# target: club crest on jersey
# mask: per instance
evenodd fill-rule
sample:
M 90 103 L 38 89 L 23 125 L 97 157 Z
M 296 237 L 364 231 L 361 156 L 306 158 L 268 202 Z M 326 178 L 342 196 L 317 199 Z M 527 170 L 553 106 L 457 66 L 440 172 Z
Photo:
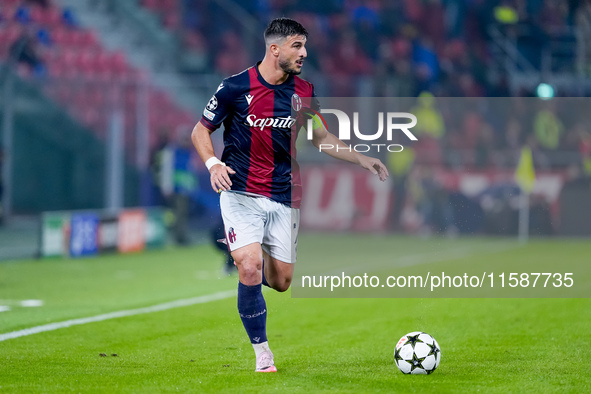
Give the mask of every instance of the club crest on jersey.
M 234 243 L 236 240 L 236 235 L 234 231 L 233 227 L 231 227 L 228 232 L 228 240 L 230 243 Z
M 292 95 L 291 102 L 293 110 L 297 112 L 301 110 L 302 106 L 302 101 L 300 97 L 296 94 L 295 93 Z
M 216 99 L 215 94 L 209 101 L 206 108 L 211 111 L 215 110 L 217 108 L 218 104 L 217 97 Z

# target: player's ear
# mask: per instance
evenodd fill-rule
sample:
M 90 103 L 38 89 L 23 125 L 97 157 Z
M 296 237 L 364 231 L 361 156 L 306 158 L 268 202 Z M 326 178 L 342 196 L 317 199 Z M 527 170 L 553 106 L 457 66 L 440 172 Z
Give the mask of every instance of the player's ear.
M 279 55 L 279 45 L 275 44 L 271 44 L 269 47 L 269 50 L 272 55 L 277 56 Z

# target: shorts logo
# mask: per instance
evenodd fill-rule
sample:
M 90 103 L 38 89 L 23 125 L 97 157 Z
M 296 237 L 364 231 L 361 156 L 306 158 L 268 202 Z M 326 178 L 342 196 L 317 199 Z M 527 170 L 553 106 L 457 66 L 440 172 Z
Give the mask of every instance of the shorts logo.
M 207 119 L 212 120 L 215 118 L 215 114 L 212 112 L 206 109 L 205 108 L 203 114 Z
M 295 93 L 292 95 L 291 102 L 293 110 L 297 112 L 301 110 L 302 106 L 302 101 L 300 97 L 296 94 Z
M 212 111 L 216 109 L 218 105 L 217 99 L 214 94 L 209 101 L 206 108 Z
M 228 239 L 230 243 L 232 243 L 236 241 L 236 235 L 233 228 L 231 227 L 228 232 Z

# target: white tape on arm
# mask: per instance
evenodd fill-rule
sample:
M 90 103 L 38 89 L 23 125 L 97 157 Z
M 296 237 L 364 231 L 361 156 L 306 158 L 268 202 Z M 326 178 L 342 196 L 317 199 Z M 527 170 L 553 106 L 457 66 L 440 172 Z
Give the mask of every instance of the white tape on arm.
M 205 164 L 208 170 L 209 171 L 214 165 L 219 164 L 225 166 L 225 163 L 224 163 L 216 157 L 214 156 L 213 156 L 206 161 Z

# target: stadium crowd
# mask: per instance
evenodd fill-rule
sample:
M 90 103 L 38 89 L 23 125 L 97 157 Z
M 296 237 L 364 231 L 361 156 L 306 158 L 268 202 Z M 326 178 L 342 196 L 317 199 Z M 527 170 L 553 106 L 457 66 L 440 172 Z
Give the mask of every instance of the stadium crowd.
M 326 96 L 354 96 L 360 94 L 359 77 L 370 76 L 376 82 L 372 90 L 374 95 L 394 95 L 411 98 L 426 90 L 438 96 L 468 97 L 479 96 L 509 96 L 505 80 L 501 79 L 492 83 L 487 78 L 486 69 L 491 61 L 489 50 L 489 26 L 495 25 L 507 31 L 519 27 L 536 34 L 538 43 L 538 53 L 547 35 L 558 29 L 576 25 L 588 29 L 591 25 L 591 1 L 523 0 L 484 1 L 480 0 L 430 0 L 414 1 L 352 0 L 312 1 L 275 0 L 259 1 L 240 1 L 240 5 L 250 14 L 254 15 L 262 25 L 274 17 L 285 15 L 303 22 L 310 33 L 310 40 L 308 44 L 309 62 L 332 82 Z M 179 0 L 182 4 L 181 26 L 187 50 L 199 54 L 203 59 L 201 66 L 225 75 L 231 75 L 247 67 L 258 57 L 246 51 L 245 35 L 232 16 L 215 2 L 200 0 Z M 535 42 L 520 49 L 533 65 L 537 64 Z M 174 3 L 174 1 L 143 1 L 158 11 L 158 4 Z M 164 22 L 172 23 L 170 18 L 163 18 Z
M 505 75 L 501 74 L 494 78 L 487 72 L 494 60 L 490 51 L 490 27 L 494 26 L 507 34 L 521 34 L 518 48 L 530 64 L 539 69 L 541 53 L 548 35 L 577 25 L 584 31 L 591 31 L 591 1 L 523 0 L 484 1 L 480 0 L 453 0 L 393 1 L 371 0 L 295 1 L 291 0 L 255 1 L 240 1 L 241 6 L 262 24 L 274 17 L 283 15 L 295 18 L 304 24 L 310 33 L 307 66 L 312 66 L 329 83 L 316 82 L 320 95 L 341 97 L 378 96 L 414 97 L 424 94 L 431 94 L 437 97 L 482 97 L 535 96 L 535 92 L 525 90 L 511 91 Z M 426 132 L 421 149 L 429 151 L 430 155 L 418 155 L 438 164 L 480 168 L 514 166 L 518 149 L 527 142 L 535 152 L 536 164 L 544 168 L 555 166 L 562 167 L 588 159 L 591 136 L 579 123 L 564 125 L 557 120 L 553 110 L 522 116 L 517 108 L 503 123 L 476 111 L 459 122 L 452 122 L 444 116 L 434 118 L 443 123 L 430 133 Z M 247 35 L 235 22 L 231 14 L 216 3 L 199 0 L 179 0 L 182 4 L 182 19 L 162 18 L 165 23 L 179 22 L 188 55 L 197 60 L 195 71 L 212 70 L 223 76 L 232 75 L 250 66 L 259 57 L 248 51 Z M 172 1 L 145 1 L 157 11 L 158 5 Z M 462 152 L 461 157 L 445 156 L 451 150 Z M 556 91 L 557 95 L 569 96 L 574 92 Z M 544 126 L 544 120 L 550 120 L 549 126 Z M 425 111 L 438 111 L 436 106 Z
M 417 97 L 411 111 L 428 120 L 415 129 L 420 141 L 405 150 L 409 155 L 391 155 L 389 164 L 397 192 L 433 196 L 422 200 L 442 203 L 424 206 L 423 217 L 439 217 L 441 229 L 449 227 L 452 215 L 444 208 L 448 197 L 433 179 L 433 169 L 514 169 L 524 144 L 532 148 L 536 169 L 569 169 L 569 174 L 591 176 L 591 134 L 586 126 L 589 122 L 584 104 L 565 100 L 540 101 L 533 91 L 512 89 L 505 74 L 488 72 L 497 60 L 491 50 L 491 26 L 509 36 L 521 36 L 516 45 L 524 58 L 535 68 L 541 68 L 541 53 L 550 34 L 575 28 L 591 36 L 591 0 L 500 0 L 496 1 L 474 0 L 325 0 L 245 0 L 228 7 L 228 1 L 184 0 L 138 0 L 140 4 L 160 17 L 163 26 L 177 33 L 181 44 L 178 59 L 179 70 L 187 75 L 210 75 L 217 80 L 241 71 L 263 57 L 260 45 L 251 44 L 261 38 L 262 27 L 272 18 L 285 15 L 300 21 L 309 30 L 308 57 L 305 67 L 320 96 L 349 97 Z M 79 25 L 74 12 L 52 0 L 5 0 L 0 5 L 0 60 L 5 61 L 12 56 L 36 78 L 96 78 L 100 80 L 132 77 L 141 71 L 129 65 L 124 53 L 110 53 L 102 47 L 94 32 Z M 100 133 L 106 119 L 96 110 L 110 101 L 102 91 L 72 91 L 72 86 L 56 84 L 50 96 L 71 109 L 81 121 Z M 192 123 L 201 108 L 190 114 L 176 108 L 165 92 L 153 92 L 150 99 L 150 127 L 151 131 L 174 130 Z M 133 91 L 125 94 L 125 110 L 132 114 L 136 107 L 136 97 Z M 126 134 L 133 134 L 135 117 L 126 116 Z M 576 93 L 557 89 L 555 95 L 567 97 Z M 256 37 L 244 26 L 258 24 Z M 395 209 L 393 224 L 398 222 L 402 207 Z M 485 97 L 455 104 L 457 98 Z M 153 138 L 150 145 L 155 152 L 160 148 Z M 244 24 L 235 22 L 241 18 L 246 19 Z
M 523 0 L 425 0 L 421 1 L 345 0 L 314 1 L 310 0 L 249 0 L 239 2 L 249 18 L 257 19 L 261 26 L 274 17 L 284 15 L 300 20 L 309 32 L 307 67 L 323 77 L 314 82 L 320 96 L 422 97 L 416 107 L 433 120 L 430 128 L 423 130 L 417 156 L 433 164 L 451 167 L 477 168 L 514 166 L 520 147 L 526 143 L 533 149 L 537 166 L 544 168 L 586 163 L 581 167 L 590 173 L 591 135 L 583 126 L 585 119 L 562 124 L 561 108 L 549 105 L 539 113 L 518 113 L 526 105 L 514 105 L 501 122 L 492 111 L 475 110 L 456 119 L 437 105 L 428 104 L 427 97 L 483 97 L 536 96 L 530 91 L 511 91 L 503 74 L 494 79 L 487 71 L 494 61 L 490 48 L 489 26 L 494 26 L 508 33 L 527 30 L 536 40 L 521 40 L 519 48 L 532 65 L 537 65 L 546 34 L 577 25 L 583 31 L 591 31 L 591 1 Z M 224 77 L 239 72 L 258 60 L 261 54 L 249 46 L 250 37 L 236 18 L 240 16 L 223 7 L 225 3 L 200 0 L 141 0 L 142 5 L 160 16 L 163 26 L 179 33 L 183 45 L 179 58 L 179 68 L 187 73 L 214 73 Z M 72 37 L 77 31 L 76 15 L 66 8 L 61 11 L 49 0 L 12 0 L 0 9 L 0 32 L 4 32 L 3 57 L 22 46 L 20 61 L 29 65 L 37 75 L 54 74 L 72 56 L 57 56 L 47 49 L 57 42 L 77 41 L 58 37 L 64 29 L 32 28 L 31 21 L 51 26 L 58 22 L 70 28 Z M 120 66 L 122 54 L 112 54 L 106 63 L 117 72 L 131 70 L 127 65 Z M 96 60 L 89 69 L 100 68 L 101 62 Z M 77 35 L 92 38 L 92 33 L 83 31 Z M 570 96 L 571 92 L 557 91 L 557 95 Z M 15 21 L 25 28 L 14 29 Z M 84 108 L 82 114 L 93 112 Z

